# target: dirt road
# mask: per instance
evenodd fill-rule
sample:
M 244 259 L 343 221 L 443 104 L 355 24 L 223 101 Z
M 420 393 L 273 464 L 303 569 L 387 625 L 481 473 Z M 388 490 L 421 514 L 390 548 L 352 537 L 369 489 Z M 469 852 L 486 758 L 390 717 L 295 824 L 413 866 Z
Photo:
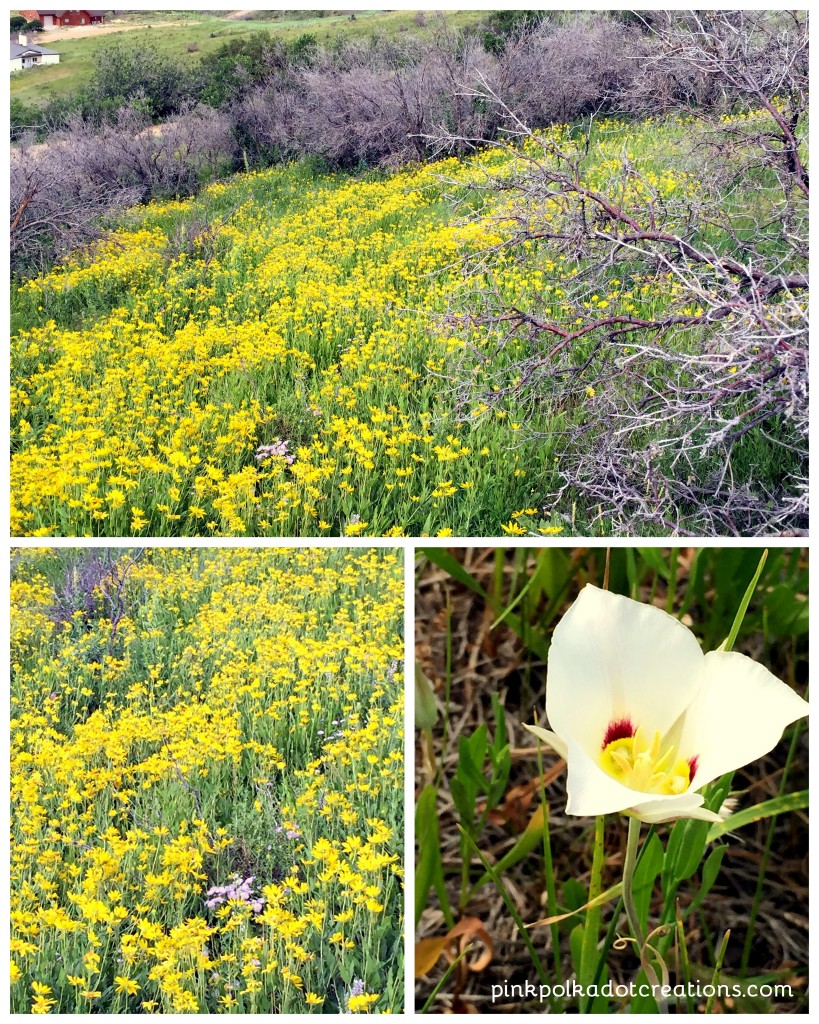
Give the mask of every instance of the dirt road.
M 140 24 L 124 24 L 111 23 L 100 25 L 70 26 L 53 29 L 40 33 L 37 38 L 43 43 L 56 42 L 90 36 L 100 36 L 120 32 L 145 29 L 148 25 Z M 182 24 L 179 20 L 150 23 L 152 28 L 175 26 Z M 188 26 L 196 22 L 185 21 Z

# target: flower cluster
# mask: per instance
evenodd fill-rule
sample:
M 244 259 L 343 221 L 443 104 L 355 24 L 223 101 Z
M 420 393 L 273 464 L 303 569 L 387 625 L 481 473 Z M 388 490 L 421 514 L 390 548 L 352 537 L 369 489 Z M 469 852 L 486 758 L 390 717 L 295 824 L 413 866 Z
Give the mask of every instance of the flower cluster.
M 506 393 L 514 393 L 519 341 L 503 345 L 480 324 L 453 333 L 447 315 L 479 292 L 488 268 L 504 302 L 545 304 L 546 314 L 571 324 L 577 316 L 578 265 L 544 251 L 531 268 L 519 264 L 502 244 L 515 231 L 500 202 L 475 223 L 457 219 L 448 194 L 481 174 L 510 175 L 521 163 L 506 152 L 488 148 L 464 163 L 449 159 L 375 180 L 329 177 L 306 181 L 303 167 L 281 168 L 240 176 L 230 184 L 210 187 L 198 201 L 149 206 L 101 247 L 21 286 L 14 315 L 23 326 L 12 341 L 12 529 L 16 535 L 454 535 L 558 531 L 564 520 L 547 515 L 522 524 L 517 511 L 534 505 L 555 481 L 553 458 L 528 459 L 518 444 L 523 429 L 554 435 L 554 410 L 536 410 L 522 423 Z M 633 278 L 582 299 L 590 308 L 649 314 L 674 300 L 674 281 Z M 214 230 L 214 252 L 210 258 L 167 250 L 167 232 L 203 210 L 235 212 Z M 625 140 L 605 122 L 600 127 L 600 161 L 593 184 L 610 174 Z M 453 369 L 474 355 L 476 382 L 490 400 L 472 403 L 451 386 Z M 684 194 L 695 185 L 660 164 L 652 180 L 659 196 Z M 658 127 L 630 128 L 627 140 L 635 151 L 648 146 Z M 462 261 L 470 253 L 480 254 L 481 272 L 465 278 Z M 556 125 L 550 136 L 566 145 L 568 130 Z
M 94 613 L 53 613 L 67 578 L 93 581 L 82 569 L 83 552 L 28 551 L 18 558 L 12 583 L 11 798 L 11 959 L 13 1012 L 343 1012 L 353 978 L 362 977 L 374 1012 L 400 1011 L 401 957 L 385 961 L 383 950 L 401 948 L 403 775 L 402 696 L 402 561 L 394 551 L 161 549 L 115 560 L 121 577 L 127 567 L 122 616 L 114 623 L 97 592 Z
M 206 908 L 212 909 L 230 901 L 237 901 L 248 905 L 254 914 L 261 914 L 265 899 L 253 891 L 254 876 L 243 880 L 240 875 L 235 875 L 232 881 L 224 886 L 214 886 L 207 890 Z
M 255 455 L 256 460 L 260 462 L 275 456 L 283 459 L 288 465 L 292 465 L 296 458 L 290 453 L 288 440 L 278 440 L 270 445 L 260 445 Z

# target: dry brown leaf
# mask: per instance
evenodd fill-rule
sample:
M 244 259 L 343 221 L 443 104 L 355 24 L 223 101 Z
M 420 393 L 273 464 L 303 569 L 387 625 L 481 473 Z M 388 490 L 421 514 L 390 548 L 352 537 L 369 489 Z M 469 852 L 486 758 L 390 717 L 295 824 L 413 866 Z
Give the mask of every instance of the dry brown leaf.
M 442 955 L 446 956 L 450 963 L 454 962 L 465 949 L 476 940 L 483 945 L 483 952 L 473 961 L 467 955 L 462 962 L 468 970 L 476 973 L 484 970 L 492 960 L 493 952 L 493 943 L 479 918 L 467 917 L 461 920 L 444 936 L 425 938 L 415 944 L 415 977 L 419 978 L 427 974 L 435 965 Z
M 489 815 L 489 820 L 495 825 L 504 825 L 508 823 L 516 835 L 525 829 L 530 816 L 528 812 L 536 792 L 539 788 L 539 779 L 531 782 L 513 787 L 507 791 L 502 805 L 492 810 Z

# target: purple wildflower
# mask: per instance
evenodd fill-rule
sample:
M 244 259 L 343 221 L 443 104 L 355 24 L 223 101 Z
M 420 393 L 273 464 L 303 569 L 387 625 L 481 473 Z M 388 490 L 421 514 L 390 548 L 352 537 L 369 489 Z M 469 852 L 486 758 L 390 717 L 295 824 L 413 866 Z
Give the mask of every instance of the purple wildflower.
M 365 990 L 365 983 L 363 979 L 357 978 L 353 980 L 353 984 L 347 996 L 348 1009 L 342 1012 L 346 1014 L 351 1014 L 352 1012 L 349 1008 L 349 1001 L 354 997 L 363 995 Z
M 205 906 L 210 909 L 231 901 L 241 902 L 249 906 L 255 915 L 261 913 L 265 901 L 263 897 L 253 890 L 254 875 L 242 880 L 240 875 L 235 875 L 229 884 L 222 886 L 215 886 L 209 889 L 206 894 L 209 898 L 205 902 Z
M 273 457 L 282 457 L 289 466 L 295 461 L 295 456 L 289 452 L 289 442 L 278 438 L 272 445 L 260 445 L 257 450 L 255 456 L 256 460 L 261 462 Z

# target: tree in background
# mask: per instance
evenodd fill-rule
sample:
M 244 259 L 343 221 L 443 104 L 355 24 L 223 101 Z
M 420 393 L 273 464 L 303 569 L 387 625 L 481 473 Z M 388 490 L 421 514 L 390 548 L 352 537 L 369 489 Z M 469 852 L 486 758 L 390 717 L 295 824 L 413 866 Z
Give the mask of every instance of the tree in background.
M 99 52 L 94 73 L 83 104 L 90 114 L 92 110 L 114 116 L 119 109 L 139 100 L 151 118 L 160 119 L 176 114 L 189 102 L 193 89 L 192 76 L 181 64 L 145 46 L 132 47 L 118 43 L 106 47 Z

